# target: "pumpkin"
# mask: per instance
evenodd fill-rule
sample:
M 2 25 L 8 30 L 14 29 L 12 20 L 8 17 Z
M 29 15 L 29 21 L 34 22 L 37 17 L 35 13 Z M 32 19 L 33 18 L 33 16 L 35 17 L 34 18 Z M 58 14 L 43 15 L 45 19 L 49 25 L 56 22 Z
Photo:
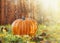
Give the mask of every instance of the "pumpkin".
M 36 21 L 32 19 L 26 18 L 25 20 L 21 19 L 19 19 L 15 20 L 12 24 L 12 31 L 14 35 L 30 35 L 31 36 L 35 35 L 37 28 L 37 22 Z

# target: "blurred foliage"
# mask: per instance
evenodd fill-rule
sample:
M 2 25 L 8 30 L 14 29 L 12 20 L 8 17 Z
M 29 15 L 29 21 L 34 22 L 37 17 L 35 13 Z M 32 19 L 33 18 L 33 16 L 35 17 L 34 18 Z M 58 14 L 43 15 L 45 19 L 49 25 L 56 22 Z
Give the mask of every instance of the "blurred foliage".
M 11 30 L 11 28 L 12 30 L 11 25 L 6 25 L 0 26 L 0 39 L 3 43 L 43 43 L 41 42 L 45 43 L 49 42 L 48 43 L 50 42 L 51 43 L 60 43 L 60 24 L 50 25 L 49 26 L 42 24 L 38 24 L 38 28 L 36 34 L 36 36 L 32 37 L 28 35 L 21 36 L 17 35 L 13 35 Z M 1 32 L 1 28 L 3 27 L 5 27 L 9 30 L 6 32 Z M 4 41 L 5 42 L 3 42 L 3 41 Z
M 41 25 L 39 24 L 38 26 L 37 35 L 39 35 L 44 32 L 46 33 L 49 40 L 54 41 L 58 43 L 59 43 L 60 39 L 60 24 L 49 25 L 49 26 L 43 24 Z

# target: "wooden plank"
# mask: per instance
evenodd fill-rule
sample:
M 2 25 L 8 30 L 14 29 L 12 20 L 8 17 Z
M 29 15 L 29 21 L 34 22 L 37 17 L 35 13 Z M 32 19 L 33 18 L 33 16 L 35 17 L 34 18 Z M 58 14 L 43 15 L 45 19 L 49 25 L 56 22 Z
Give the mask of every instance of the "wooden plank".
M 0 1 L 0 25 L 1 23 L 1 0 Z
M 4 24 L 4 0 L 1 0 L 1 24 Z

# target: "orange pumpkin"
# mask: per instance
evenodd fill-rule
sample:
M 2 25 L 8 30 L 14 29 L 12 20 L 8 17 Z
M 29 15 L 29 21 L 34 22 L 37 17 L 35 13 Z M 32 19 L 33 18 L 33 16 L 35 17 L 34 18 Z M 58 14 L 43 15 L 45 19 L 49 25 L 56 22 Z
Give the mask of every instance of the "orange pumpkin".
M 28 19 L 28 18 L 24 20 L 23 19 L 19 19 L 15 20 L 12 24 L 12 31 L 14 35 L 28 35 L 32 36 L 35 35 L 37 28 L 37 22 L 35 20 L 31 19 Z

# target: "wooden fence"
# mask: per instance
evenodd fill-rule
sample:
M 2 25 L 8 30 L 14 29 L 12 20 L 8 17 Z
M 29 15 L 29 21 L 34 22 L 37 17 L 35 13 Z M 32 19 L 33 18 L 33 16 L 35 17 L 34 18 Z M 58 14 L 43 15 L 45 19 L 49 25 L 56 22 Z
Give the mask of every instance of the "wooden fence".
M 9 24 L 10 24 L 15 20 L 19 18 L 22 18 L 22 16 L 28 17 L 30 11 L 33 15 L 30 16 L 33 18 L 34 12 L 34 5 L 32 3 L 34 2 L 30 3 L 30 4 L 29 6 L 29 2 L 25 0 L 15 0 L 17 1 L 13 0 L 0 0 L 0 25 Z M 30 6 L 32 7 L 29 7 Z

